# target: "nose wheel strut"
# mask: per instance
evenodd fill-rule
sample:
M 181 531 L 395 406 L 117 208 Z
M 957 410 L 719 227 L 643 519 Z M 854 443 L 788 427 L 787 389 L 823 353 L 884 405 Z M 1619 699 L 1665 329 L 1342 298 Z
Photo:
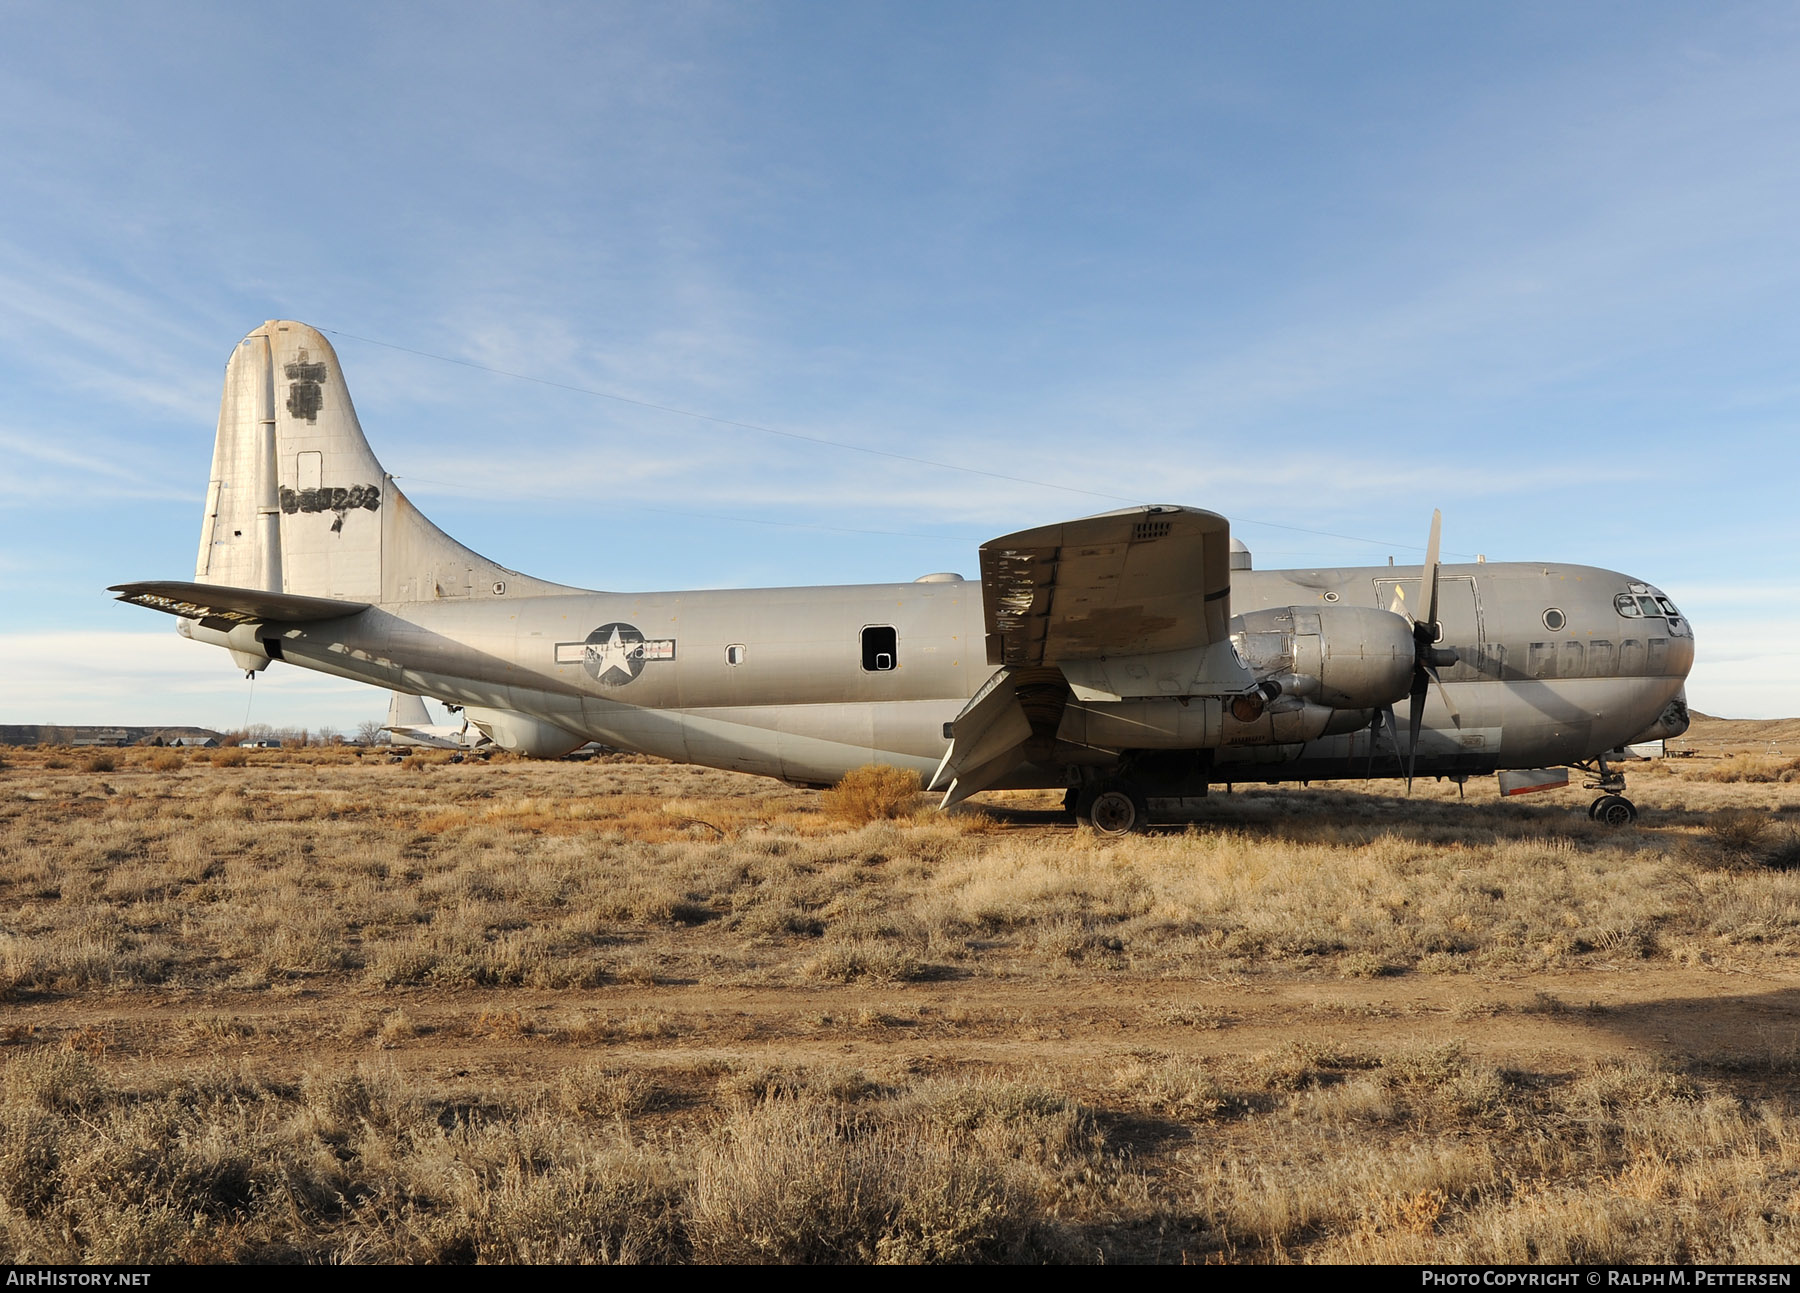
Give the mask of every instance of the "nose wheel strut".
M 1603 755 L 1590 762 L 1573 764 L 1590 775 L 1584 783 L 1585 788 L 1598 790 L 1602 792 L 1589 806 L 1588 815 L 1590 819 L 1610 827 L 1622 827 L 1634 823 L 1639 815 L 1636 807 L 1623 793 L 1626 787 L 1625 775 L 1608 765 Z

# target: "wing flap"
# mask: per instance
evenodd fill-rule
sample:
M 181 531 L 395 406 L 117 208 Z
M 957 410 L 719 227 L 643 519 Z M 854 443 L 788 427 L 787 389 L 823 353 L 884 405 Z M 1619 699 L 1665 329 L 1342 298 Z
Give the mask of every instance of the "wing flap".
M 928 789 L 935 789 L 947 776 L 951 779 L 940 807 L 947 808 L 984 788 L 1024 761 L 1023 744 L 1032 736 L 1032 727 L 1018 696 L 1016 674 L 1004 668 L 993 675 L 951 724 L 952 741 Z

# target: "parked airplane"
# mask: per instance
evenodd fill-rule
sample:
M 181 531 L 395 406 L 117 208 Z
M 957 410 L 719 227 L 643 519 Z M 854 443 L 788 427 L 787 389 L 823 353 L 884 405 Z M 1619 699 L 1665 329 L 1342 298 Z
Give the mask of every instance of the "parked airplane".
M 388 734 L 388 744 L 397 747 L 417 747 L 462 750 L 474 748 L 486 742 L 486 736 L 477 730 L 471 733 L 471 726 L 466 717 L 460 722 L 434 723 L 423 698 L 401 691 L 393 691 L 391 695 L 386 724 L 382 730 Z
M 816 785 L 872 761 L 914 768 L 952 804 L 987 788 L 1058 787 L 1083 819 L 1112 834 L 1142 827 L 1152 798 L 1203 795 L 1210 783 L 1431 775 L 1458 778 L 1525 768 L 1517 789 L 1566 782 L 1565 764 L 1589 772 L 1596 817 L 1616 825 L 1636 817 L 1605 751 L 1685 730 L 1684 683 L 1695 649 L 1690 626 L 1658 588 L 1613 571 L 1558 563 L 1439 564 L 1436 516 L 1424 566 L 1255 571 L 1220 514 L 1177 506 L 1141 506 L 1007 535 L 981 546 L 979 585 L 948 573 L 877 586 L 611 594 L 557 585 L 504 568 L 453 541 L 413 507 L 369 450 L 331 345 L 307 325 L 271 320 L 240 342 L 227 367 L 194 581 L 119 584 L 119 598 L 174 614 L 188 638 L 223 647 L 248 671 L 278 660 L 363 682 L 453 701 L 501 747 L 550 758 L 589 742 Z

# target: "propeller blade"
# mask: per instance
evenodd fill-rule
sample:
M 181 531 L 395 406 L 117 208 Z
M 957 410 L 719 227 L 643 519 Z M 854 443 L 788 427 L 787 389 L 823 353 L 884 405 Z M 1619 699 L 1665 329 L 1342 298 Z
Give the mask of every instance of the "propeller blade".
M 1421 622 L 1429 626 L 1429 636 L 1421 639 L 1427 644 L 1435 638 L 1438 607 L 1438 573 L 1442 515 L 1440 509 L 1434 509 L 1429 536 L 1426 556 L 1420 579 L 1420 596 L 1417 604 Z
M 1436 684 L 1439 697 L 1450 716 L 1454 726 L 1460 729 L 1461 725 L 1461 717 L 1438 673 L 1437 669 L 1430 665 L 1425 665 L 1424 670 L 1429 676 L 1432 683 Z
M 1396 760 L 1399 761 L 1399 744 L 1397 719 L 1393 707 L 1389 705 L 1382 708 L 1377 721 L 1384 721 L 1394 747 Z M 1373 761 L 1373 739 L 1371 745 L 1371 766 Z
M 1415 673 L 1409 699 L 1410 708 L 1409 719 L 1409 742 L 1406 760 L 1406 772 L 1407 788 L 1409 795 L 1412 787 L 1418 742 L 1422 726 L 1424 703 L 1428 681 L 1426 670 L 1422 668 Z

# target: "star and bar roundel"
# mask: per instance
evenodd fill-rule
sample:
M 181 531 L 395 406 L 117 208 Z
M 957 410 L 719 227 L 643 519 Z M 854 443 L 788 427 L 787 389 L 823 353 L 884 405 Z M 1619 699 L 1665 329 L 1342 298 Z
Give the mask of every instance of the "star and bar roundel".
M 639 677 L 647 661 L 675 660 L 676 656 L 676 639 L 649 639 L 633 624 L 613 621 L 592 631 L 583 642 L 556 643 L 555 658 L 558 664 L 581 664 L 590 677 L 603 686 L 615 687 L 627 684 Z

